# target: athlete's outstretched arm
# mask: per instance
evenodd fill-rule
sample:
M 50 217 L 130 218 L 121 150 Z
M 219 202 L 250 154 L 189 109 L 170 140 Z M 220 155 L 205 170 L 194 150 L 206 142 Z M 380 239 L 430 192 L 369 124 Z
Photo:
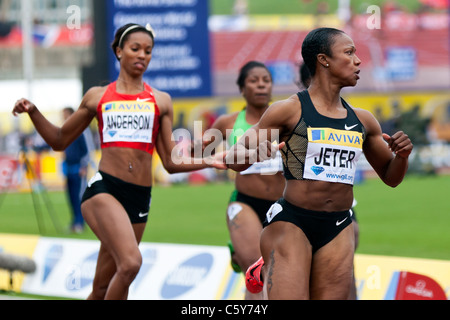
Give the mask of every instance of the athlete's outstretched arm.
M 12 112 L 14 116 L 24 113 L 28 114 L 37 131 L 52 149 L 56 151 L 63 151 L 87 128 L 92 120 L 95 116 L 96 102 L 98 105 L 99 98 L 102 93 L 102 88 L 97 87 L 89 90 L 84 97 L 78 110 L 64 123 L 62 127 L 59 127 L 51 123 L 39 110 L 32 102 L 26 99 L 21 99 L 16 102 Z
M 173 108 L 170 96 L 166 93 L 155 90 L 155 94 L 157 97 L 157 102 L 161 112 L 160 125 L 160 130 L 156 144 L 156 148 L 165 169 L 171 174 L 175 173 L 199 170 L 209 167 L 213 167 L 219 169 L 227 169 L 223 160 L 225 154 L 219 153 L 209 157 L 203 157 L 197 159 L 183 155 L 180 148 L 178 148 L 173 138 Z
M 291 98 L 289 99 L 277 102 L 270 106 L 261 118 L 259 122 L 245 133 L 228 153 L 226 157 L 226 161 L 227 167 L 235 171 L 240 172 L 246 170 L 253 164 L 276 156 L 277 151 L 282 149 L 285 145 L 281 138 L 286 134 L 286 128 L 289 127 L 289 122 L 299 108 L 295 109 L 295 103 Z

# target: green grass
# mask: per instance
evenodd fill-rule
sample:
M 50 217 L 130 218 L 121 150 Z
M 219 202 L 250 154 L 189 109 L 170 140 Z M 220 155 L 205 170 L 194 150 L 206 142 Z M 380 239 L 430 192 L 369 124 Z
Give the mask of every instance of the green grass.
M 356 209 L 360 228 L 360 241 L 357 253 L 428 258 L 450 260 L 450 234 L 448 230 L 450 223 L 450 216 L 448 200 L 448 191 L 450 187 L 450 176 L 408 176 L 398 188 L 394 189 L 386 186 L 378 179 L 368 179 L 362 184 L 355 186 L 355 195 L 358 201 Z M 234 185 L 228 183 L 195 186 L 179 185 L 169 187 L 155 186 L 153 190 L 153 199 L 149 223 L 144 235 L 143 242 L 185 243 L 205 245 L 226 246 L 228 239 L 225 217 L 226 206 Z M 0 196 L 0 200 L 4 202 L 0 208 L 0 233 L 39 234 L 31 194 L 8 194 Z M 64 193 L 53 192 L 49 194 L 60 224 L 66 227 L 70 220 L 69 211 Z M 43 210 L 46 236 L 68 237 L 86 239 L 97 239 L 89 229 L 80 235 L 57 234 L 46 210 Z
M 295 1 L 291 0 L 248 0 L 248 9 L 250 14 L 314 14 L 317 9 L 317 4 L 323 0 L 299 0 Z M 210 0 L 211 13 L 218 15 L 231 15 L 234 2 L 234 0 Z M 363 0 L 352 0 L 351 3 L 354 12 L 358 12 L 365 11 L 369 5 L 377 5 L 382 7 L 386 0 L 373 0 L 369 1 Z M 408 11 L 416 11 L 420 6 L 420 0 L 397 0 L 396 2 L 403 8 Z M 332 14 L 336 12 L 338 5 L 338 0 L 333 0 L 331 1 L 327 1 L 329 10 Z
M 143 237 L 143 242 L 187 243 L 192 244 L 226 245 L 228 234 L 225 221 L 227 204 L 234 186 L 228 183 L 214 184 L 198 186 L 177 185 L 170 187 L 157 186 L 153 188 L 151 209 L 149 222 Z M 33 204 L 33 198 L 31 193 L 9 193 L 0 195 L 0 233 L 25 234 L 39 234 L 40 228 Z M 55 237 L 63 237 L 89 239 L 97 239 L 88 227 L 82 235 L 73 235 L 68 232 L 68 227 L 70 223 L 70 211 L 65 194 L 61 192 L 48 192 L 49 201 L 44 201 L 42 194 L 38 194 L 38 202 L 41 212 L 44 236 Z M 51 216 L 55 218 L 64 232 L 57 232 Z M 54 209 L 50 215 L 45 204 L 49 202 Z
M 360 224 L 360 246 L 357 252 L 364 253 L 416 257 L 444 259 L 450 260 L 450 233 L 448 232 L 450 224 L 449 198 L 450 176 L 433 177 L 429 176 L 408 176 L 400 186 L 395 189 L 388 188 L 379 180 L 368 180 L 361 185 L 355 186 L 355 196 L 358 200 L 357 213 Z
M 226 211 L 229 199 L 233 190 L 233 185 L 228 183 L 222 184 L 211 184 L 199 186 L 178 185 L 170 187 L 155 187 L 152 192 L 152 204 L 149 224 L 144 236 L 146 241 L 155 242 L 182 243 L 226 246 L 228 239 L 228 231 L 226 225 Z

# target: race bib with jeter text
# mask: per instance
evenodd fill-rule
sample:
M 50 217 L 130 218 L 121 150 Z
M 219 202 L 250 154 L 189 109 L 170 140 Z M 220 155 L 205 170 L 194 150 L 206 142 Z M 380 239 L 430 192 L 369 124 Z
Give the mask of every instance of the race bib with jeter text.
M 308 147 L 305 160 L 304 179 L 350 184 L 354 184 L 357 163 L 362 153 L 362 146 L 363 142 L 362 133 L 354 131 L 341 130 L 328 128 L 308 128 Z

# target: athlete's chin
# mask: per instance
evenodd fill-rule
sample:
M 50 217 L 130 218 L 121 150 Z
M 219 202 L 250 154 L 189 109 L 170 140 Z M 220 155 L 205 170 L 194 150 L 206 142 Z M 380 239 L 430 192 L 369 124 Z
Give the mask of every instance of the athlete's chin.
M 131 76 L 133 76 L 135 78 L 143 77 L 144 73 L 145 75 L 145 70 L 134 70 L 131 72 Z
M 358 80 L 352 80 L 348 82 L 344 87 L 354 87 L 358 84 Z

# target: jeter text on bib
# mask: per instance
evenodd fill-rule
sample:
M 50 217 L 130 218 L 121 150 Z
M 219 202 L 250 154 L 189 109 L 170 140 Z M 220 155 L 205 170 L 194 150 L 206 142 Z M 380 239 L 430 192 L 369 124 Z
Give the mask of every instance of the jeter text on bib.
M 354 184 L 357 163 L 362 153 L 362 146 L 363 142 L 362 133 L 354 131 L 350 131 L 327 128 L 308 128 L 308 147 L 305 161 L 304 176 L 305 179 L 324 181 L 348 184 Z

